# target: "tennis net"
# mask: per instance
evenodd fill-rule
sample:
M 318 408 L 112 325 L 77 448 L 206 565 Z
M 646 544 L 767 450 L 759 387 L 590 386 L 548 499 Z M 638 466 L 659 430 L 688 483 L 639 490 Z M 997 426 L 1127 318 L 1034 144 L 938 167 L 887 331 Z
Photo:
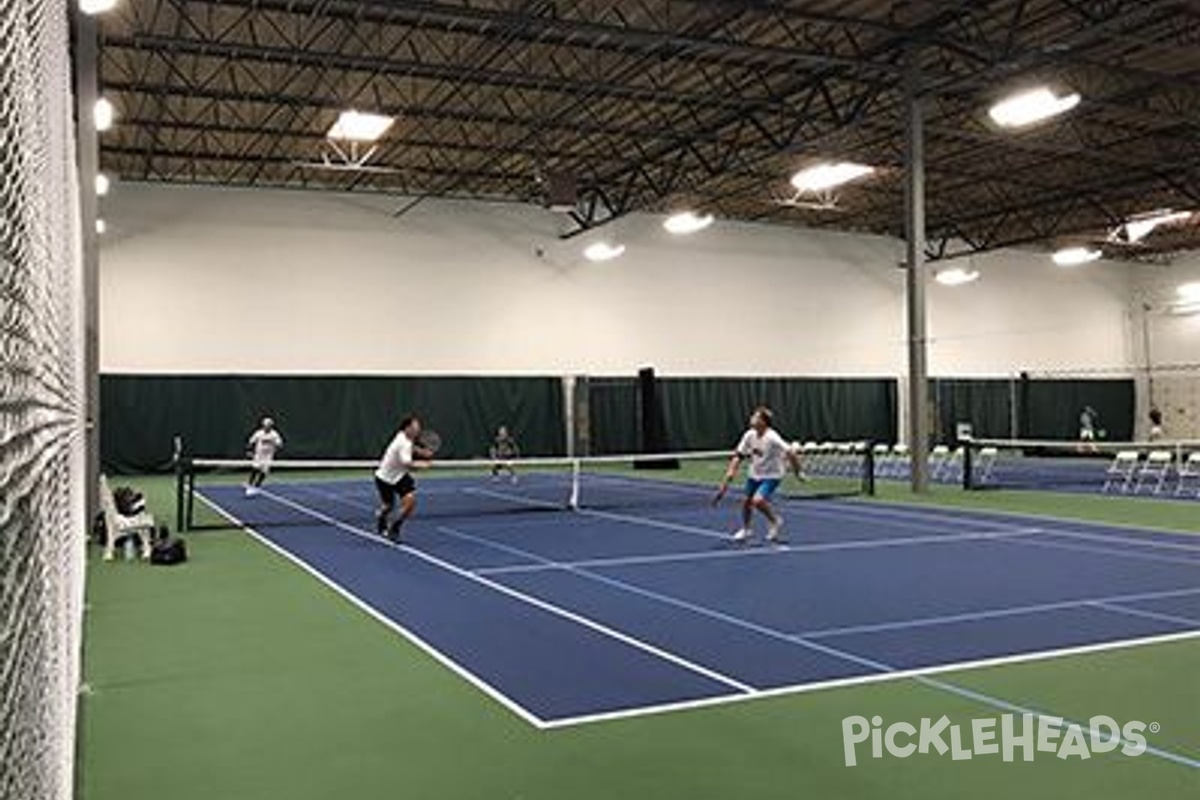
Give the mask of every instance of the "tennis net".
M 420 517 L 470 517 L 497 514 L 527 514 L 584 509 L 610 510 L 680 506 L 702 506 L 710 501 L 730 459 L 727 451 L 567 458 L 523 458 L 501 463 L 490 460 L 435 461 L 430 468 L 416 471 Z M 231 523 L 250 526 L 313 525 L 332 520 L 360 526 L 371 520 L 378 500 L 374 484 L 375 460 L 282 460 L 275 462 L 261 492 L 248 491 L 243 484 L 252 464 L 241 459 L 181 458 L 177 470 L 178 529 L 228 527 Z M 828 499 L 873 493 L 873 476 L 871 448 L 861 446 L 802 457 L 804 481 L 789 475 L 779 493 L 786 500 Z
M 1147 495 L 1196 498 L 1200 492 L 1200 441 L 1168 441 L 1134 442 L 1037 440 L 973 440 L 966 448 L 964 484 L 968 489 L 1026 489 L 1065 492 Z

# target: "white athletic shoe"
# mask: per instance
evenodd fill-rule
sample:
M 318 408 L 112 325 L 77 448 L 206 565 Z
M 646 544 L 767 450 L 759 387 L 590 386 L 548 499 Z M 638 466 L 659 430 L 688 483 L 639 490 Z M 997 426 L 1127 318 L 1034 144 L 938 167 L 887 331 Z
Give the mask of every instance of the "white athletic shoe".
M 753 532 L 748 528 L 741 528 L 733 534 L 732 538 L 734 542 L 743 542 L 750 538 Z
M 776 512 L 776 517 L 775 522 L 768 525 L 768 529 L 767 540 L 773 543 L 781 541 L 781 531 L 783 524 L 783 517 Z
M 257 487 L 247 486 L 245 491 L 246 497 L 254 496 L 258 495 L 261 490 Z

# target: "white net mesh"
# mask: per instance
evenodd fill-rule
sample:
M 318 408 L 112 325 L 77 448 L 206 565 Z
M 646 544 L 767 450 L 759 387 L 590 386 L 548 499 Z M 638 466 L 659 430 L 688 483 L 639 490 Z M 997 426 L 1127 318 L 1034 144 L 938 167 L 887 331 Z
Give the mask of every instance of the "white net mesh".
M 68 11 L 65 0 L 4 0 L 0 5 L 0 798 L 11 800 L 70 798 L 71 787 L 82 590 L 82 386 L 80 233 L 71 106 Z

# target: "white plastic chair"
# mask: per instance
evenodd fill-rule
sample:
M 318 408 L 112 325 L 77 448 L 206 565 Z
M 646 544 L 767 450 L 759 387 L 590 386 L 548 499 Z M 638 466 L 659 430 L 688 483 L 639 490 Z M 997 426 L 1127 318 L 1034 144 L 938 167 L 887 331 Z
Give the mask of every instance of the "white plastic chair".
M 149 559 L 156 525 L 152 515 L 144 511 L 132 516 L 124 516 L 117 511 L 113 494 L 106 477 L 103 473 L 100 477 L 100 498 L 101 509 L 104 516 L 107 535 L 103 559 L 110 562 L 115 556 L 114 548 L 117 540 L 132 535 L 137 537 L 139 542 L 139 554 L 142 559 Z

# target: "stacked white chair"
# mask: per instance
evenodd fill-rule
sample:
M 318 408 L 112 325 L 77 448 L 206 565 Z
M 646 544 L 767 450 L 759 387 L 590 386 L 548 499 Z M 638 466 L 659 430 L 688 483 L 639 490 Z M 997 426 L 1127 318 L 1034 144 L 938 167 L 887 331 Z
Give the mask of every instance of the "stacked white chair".
M 1122 492 L 1127 492 L 1138 470 L 1139 460 L 1139 453 L 1135 450 L 1123 450 L 1117 452 L 1106 472 L 1106 478 L 1102 491 L 1107 492 L 1112 488 L 1116 488 Z
M 1147 458 L 1138 471 L 1135 493 L 1140 492 L 1142 488 L 1148 482 L 1152 484 L 1152 493 L 1160 494 L 1170 474 L 1173 461 L 1173 453 L 1168 450 L 1155 450 L 1150 452 Z
M 1184 495 L 1190 488 L 1194 489 L 1196 496 L 1200 498 L 1200 451 L 1191 452 L 1178 466 L 1175 495 Z M 1189 480 L 1193 486 L 1189 487 Z

